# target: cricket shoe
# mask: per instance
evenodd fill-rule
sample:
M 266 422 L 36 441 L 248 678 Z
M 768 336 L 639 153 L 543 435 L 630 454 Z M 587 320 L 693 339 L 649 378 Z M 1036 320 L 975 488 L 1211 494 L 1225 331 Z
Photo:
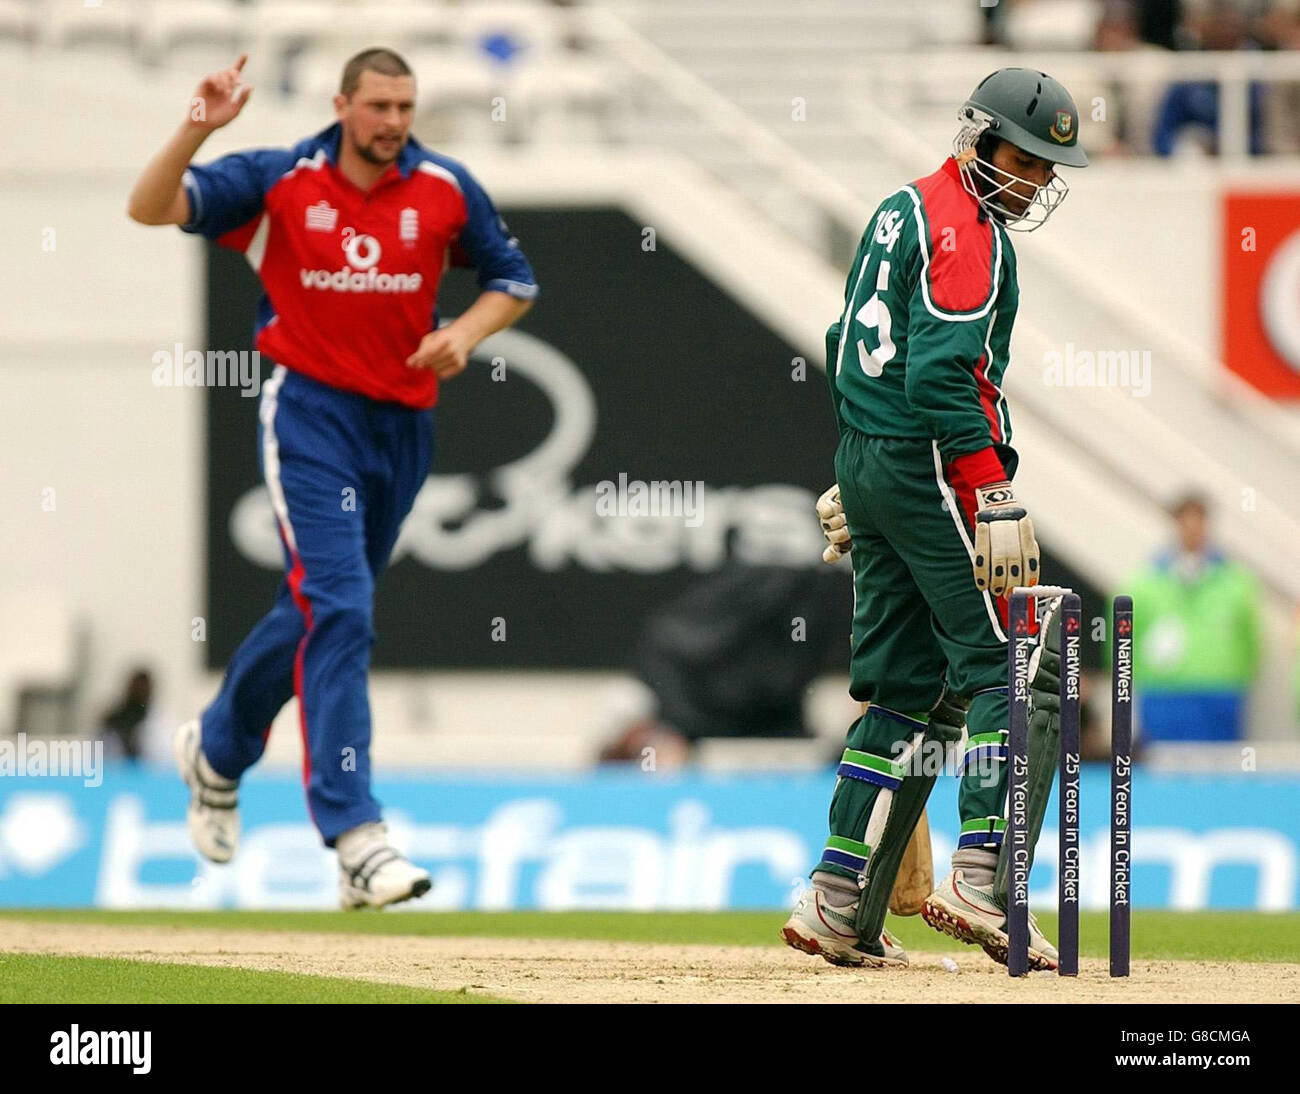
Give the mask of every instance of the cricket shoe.
M 340 901 L 343 909 L 354 909 L 366 906 L 382 907 L 422 896 L 433 887 L 428 871 L 414 865 L 389 844 L 386 826 L 379 822 L 371 822 L 350 830 L 339 837 L 336 843 L 340 869 Z
M 216 863 L 228 863 L 237 849 L 240 831 L 237 795 L 238 781 L 225 778 L 214 771 L 202 753 L 200 745 L 200 722 L 196 719 L 183 724 L 173 735 L 173 750 L 179 773 L 191 791 L 187 817 L 189 833 L 196 848 L 202 856 Z
M 947 876 L 926 900 L 921 913 L 923 919 L 931 927 L 963 942 L 981 946 L 987 955 L 1000 964 L 1007 964 L 1009 941 L 1006 931 L 1007 914 L 993 894 L 993 886 L 976 886 L 964 880 L 963 870 L 957 869 Z M 1029 969 L 1034 970 L 1056 970 L 1058 962 L 1058 952 L 1041 932 L 1034 916 L 1029 914 Z
M 879 940 L 873 944 L 864 943 L 859 939 L 855 925 L 856 904 L 836 909 L 827 902 L 822 891 L 814 887 L 805 890 L 781 932 L 786 945 L 806 953 L 820 956 L 828 962 L 837 966 L 882 968 L 904 967 L 908 966 L 908 957 L 898 940 L 886 930 L 882 930 Z

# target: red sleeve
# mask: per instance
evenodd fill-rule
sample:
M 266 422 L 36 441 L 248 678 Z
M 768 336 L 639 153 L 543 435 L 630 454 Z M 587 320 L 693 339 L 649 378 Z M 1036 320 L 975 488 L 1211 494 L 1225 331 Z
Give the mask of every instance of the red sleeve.
M 950 476 L 955 480 L 959 480 L 972 490 L 983 487 L 993 483 L 1009 481 L 1005 470 L 993 447 L 989 446 L 982 449 L 955 457 L 949 464 Z

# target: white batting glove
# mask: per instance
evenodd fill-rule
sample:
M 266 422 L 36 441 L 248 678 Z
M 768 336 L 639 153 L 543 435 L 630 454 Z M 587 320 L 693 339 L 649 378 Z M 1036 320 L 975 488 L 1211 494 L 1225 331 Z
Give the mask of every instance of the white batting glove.
M 1010 482 L 1004 481 L 976 489 L 977 509 L 975 547 L 973 569 L 976 586 L 1000 597 L 1019 585 L 1026 587 L 1036 585 L 1039 579 L 1039 550 L 1032 523 L 1024 508 L 1017 504 Z
M 849 553 L 851 548 L 851 537 L 841 501 L 839 488 L 837 484 L 822 494 L 815 505 L 823 533 L 829 544 L 822 554 L 823 561 L 833 564 Z

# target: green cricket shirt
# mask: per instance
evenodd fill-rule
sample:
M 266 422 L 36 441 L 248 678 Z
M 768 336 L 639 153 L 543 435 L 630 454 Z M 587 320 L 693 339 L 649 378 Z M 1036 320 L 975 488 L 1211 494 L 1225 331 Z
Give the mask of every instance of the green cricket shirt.
M 843 424 L 870 436 L 934 439 L 946 468 L 964 456 L 956 469 L 969 486 L 981 486 L 1014 473 L 1011 420 L 1001 388 L 1018 301 L 1015 255 L 1006 229 L 985 213 L 963 185 L 956 161 L 950 157 L 936 173 L 900 188 L 881 203 L 861 239 L 846 284 L 844 315 L 828 331 L 828 362 L 836 411 Z

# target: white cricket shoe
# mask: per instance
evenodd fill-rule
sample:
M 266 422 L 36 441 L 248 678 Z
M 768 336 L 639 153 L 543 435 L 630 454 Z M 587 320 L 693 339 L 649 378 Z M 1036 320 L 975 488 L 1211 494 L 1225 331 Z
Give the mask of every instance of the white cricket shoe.
M 793 912 L 782 929 L 782 937 L 789 946 L 806 953 L 820 956 L 828 962 L 838 966 L 883 968 L 904 967 L 908 966 L 908 957 L 898 940 L 884 929 L 876 946 L 868 946 L 859 940 L 854 921 L 857 903 L 841 908 L 830 906 L 821 890 L 811 887 L 804 891 Z
M 976 886 L 964 880 L 963 871 L 958 869 L 949 874 L 926 900 L 921 913 L 923 919 L 932 928 L 966 943 L 978 945 L 994 960 L 1003 965 L 1007 964 L 1009 941 L 1006 931 L 1007 914 L 993 894 L 993 886 Z M 1029 916 L 1029 970 L 1057 970 L 1059 953 L 1042 933 L 1032 912 Z
M 429 873 L 410 862 L 388 843 L 386 826 L 379 822 L 371 822 L 350 830 L 339 837 L 336 842 L 340 869 L 340 901 L 343 909 L 354 909 L 366 906 L 382 907 L 422 896 L 433 887 Z
M 179 727 L 173 736 L 173 750 L 179 773 L 191 791 L 187 814 L 189 834 L 198 852 L 211 861 L 218 863 L 229 862 L 237 850 L 240 831 L 237 796 L 238 780 L 230 780 L 216 773 L 203 755 L 200 746 L 200 723 L 196 718 Z

